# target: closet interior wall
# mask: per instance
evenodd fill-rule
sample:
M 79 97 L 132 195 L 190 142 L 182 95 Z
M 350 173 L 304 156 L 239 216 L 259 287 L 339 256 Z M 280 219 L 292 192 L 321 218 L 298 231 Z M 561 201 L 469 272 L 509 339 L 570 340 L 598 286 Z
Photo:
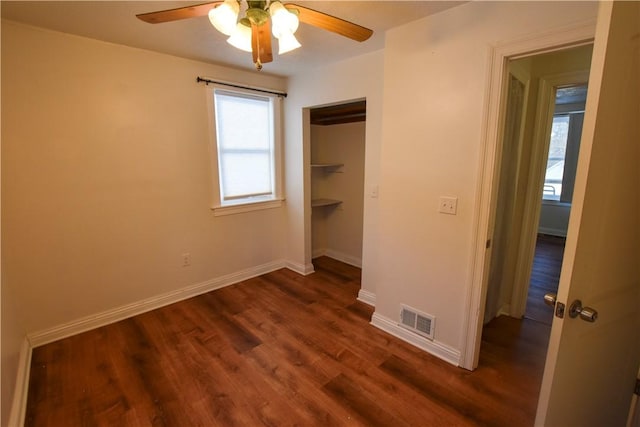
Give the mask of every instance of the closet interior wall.
M 365 130 L 365 121 L 327 125 L 311 125 L 311 179 L 312 217 L 312 246 L 314 258 L 325 255 L 356 266 L 361 267 L 362 259 L 364 194 Z

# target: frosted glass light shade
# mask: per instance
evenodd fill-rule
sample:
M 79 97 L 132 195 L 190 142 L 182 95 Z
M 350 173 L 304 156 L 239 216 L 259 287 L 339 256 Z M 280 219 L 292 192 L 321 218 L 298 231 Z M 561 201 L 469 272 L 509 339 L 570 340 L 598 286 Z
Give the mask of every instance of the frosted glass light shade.
M 278 39 L 279 49 L 279 55 L 286 53 L 301 47 L 301 45 L 296 38 L 292 32 L 283 32 Z
M 237 48 L 244 51 L 248 52 L 252 52 L 252 42 L 251 44 L 252 35 L 251 28 L 244 25 L 240 23 L 237 23 L 233 32 L 227 40 L 228 43 Z
M 279 1 L 273 1 L 268 8 L 271 15 L 272 27 L 272 32 L 275 37 L 279 39 L 282 34 L 289 33 L 293 34 L 297 30 L 299 23 L 298 17 L 293 13 L 289 12 Z
M 210 22 L 217 30 L 226 35 L 231 36 L 235 30 L 239 11 L 239 3 L 235 0 L 225 0 L 224 3 L 215 8 L 210 10 L 208 14 Z

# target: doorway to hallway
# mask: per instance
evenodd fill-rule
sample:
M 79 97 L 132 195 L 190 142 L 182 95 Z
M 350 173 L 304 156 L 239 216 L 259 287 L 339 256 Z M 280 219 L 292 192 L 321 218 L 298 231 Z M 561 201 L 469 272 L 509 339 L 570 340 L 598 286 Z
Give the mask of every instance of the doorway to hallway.
M 564 237 L 555 236 L 543 234 L 538 234 L 536 241 L 536 248 L 533 263 L 524 317 L 528 319 L 546 324 L 550 326 L 553 319 L 553 309 L 544 303 L 544 295 L 547 293 L 555 293 L 557 292 L 563 258 L 565 239 Z

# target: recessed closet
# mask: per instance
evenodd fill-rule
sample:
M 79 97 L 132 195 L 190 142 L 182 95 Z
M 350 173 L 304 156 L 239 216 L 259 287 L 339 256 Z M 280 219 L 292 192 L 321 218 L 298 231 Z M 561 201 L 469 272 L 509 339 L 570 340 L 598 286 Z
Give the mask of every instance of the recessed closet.
M 365 100 L 343 104 L 311 109 L 311 156 L 312 242 L 313 258 L 325 255 L 338 260 L 360 267 L 362 263 L 363 222 L 364 200 L 365 136 L 366 104 Z

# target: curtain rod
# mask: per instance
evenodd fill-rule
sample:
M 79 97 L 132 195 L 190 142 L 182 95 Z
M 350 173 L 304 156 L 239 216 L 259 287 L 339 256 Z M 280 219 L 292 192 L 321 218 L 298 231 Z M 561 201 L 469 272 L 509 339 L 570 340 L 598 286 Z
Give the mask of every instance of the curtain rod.
M 212 80 L 204 78 L 198 76 L 196 81 L 199 83 L 203 82 L 208 85 L 209 84 L 217 84 L 237 88 L 250 90 L 279 96 L 287 98 L 287 93 L 285 92 L 272 91 L 270 90 L 256 88 L 248 86 L 239 85 L 225 82 Z

